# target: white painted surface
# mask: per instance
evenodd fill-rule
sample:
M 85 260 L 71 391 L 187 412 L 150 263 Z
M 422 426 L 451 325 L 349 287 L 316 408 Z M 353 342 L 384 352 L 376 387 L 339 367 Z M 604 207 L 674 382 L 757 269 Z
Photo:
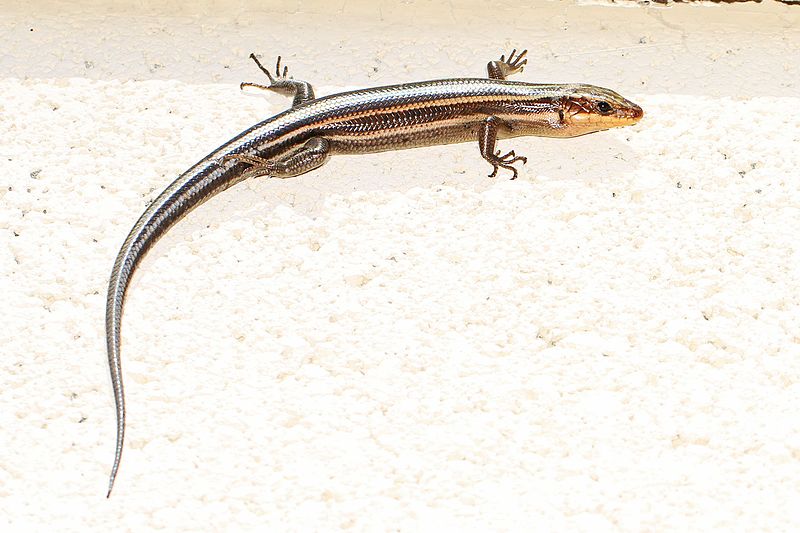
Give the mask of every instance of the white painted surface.
M 0 170 L 6 179 L 0 192 L 0 323 L 0 527 L 70 530 L 151 529 L 434 530 L 604 530 L 797 529 L 800 486 L 800 178 L 799 15 L 782 4 L 632 8 L 544 3 L 531 8 L 418 2 L 317 4 L 277 3 L 267 12 L 226 2 L 189 7 L 71 7 L 42 2 L 36 8 L 3 7 L 0 66 Z M 481 75 L 485 62 L 514 46 L 530 47 L 530 64 L 519 80 L 591 82 L 612 87 L 645 107 L 646 119 L 635 127 L 572 140 L 518 139 L 504 143 L 530 158 L 518 181 L 489 180 L 476 146 L 465 145 L 335 159 L 315 173 L 287 181 L 256 180 L 237 186 L 194 212 L 156 246 L 134 279 L 123 325 L 123 360 L 130 420 L 123 462 L 112 500 L 103 499 L 113 448 L 113 411 L 103 335 L 106 280 L 119 245 L 146 204 L 182 170 L 246 126 L 285 107 L 284 99 L 239 94 L 238 81 L 260 79 L 247 54 L 283 54 L 294 76 L 314 82 L 319 92 L 437 77 Z

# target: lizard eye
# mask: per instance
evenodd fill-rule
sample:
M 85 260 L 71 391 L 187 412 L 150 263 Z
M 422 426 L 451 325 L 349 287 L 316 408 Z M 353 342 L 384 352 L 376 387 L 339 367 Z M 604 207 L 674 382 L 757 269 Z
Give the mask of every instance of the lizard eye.
M 613 110 L 612 106 L 607 102 L 603 101 L 599 101 L 596 105 L 597 109 L 601 114 L 605 115 L 610 114 Z

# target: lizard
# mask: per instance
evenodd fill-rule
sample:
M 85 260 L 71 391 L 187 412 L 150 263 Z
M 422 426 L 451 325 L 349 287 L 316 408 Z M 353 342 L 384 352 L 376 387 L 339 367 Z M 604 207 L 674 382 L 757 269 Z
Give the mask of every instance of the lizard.
M 181 218 L 208 199 L 246 179 L 259 177 L 291 178 L 321 167 L 333 155 L 371 153 L 436 145 L 477 141 L 482 156 L 492 167 L 491 178 L 501 169 L 511 172 L 511 180 L 519 176 L 515 164 L 526 164 L 527 158 L 511 150 L 503 154 L 496 147 L 498 140 L 521 136 L 572 137 L 636 123 L 644 116 L 641 107 L 609 89 L 587 84 L 542 84 L 510 81 L 506 78 L 524 70 L 527 51 L 514 51 L 487 64 L 488 78 L 454 78 L 408 83 L 355 90 L 317 98 L 310 83 L 292 79 L 278 57 L 274 73 L 263 66 L 255 54 L 249 55 L 270 83 L 243 83 L 239 86 L 267 90 L 293 97 L 290 109 L 255 124 L 211 152 L 174 180 L 142 213 L 119 250 L 110 276 L 106 305 L 106 343 L 116 414 L 116 448 L 106 497 L 110 496 L 119 468 L 124 443 L 126 412 L 121 363 L 121 322 L 125 297 L 132 275 L 149 249 Z

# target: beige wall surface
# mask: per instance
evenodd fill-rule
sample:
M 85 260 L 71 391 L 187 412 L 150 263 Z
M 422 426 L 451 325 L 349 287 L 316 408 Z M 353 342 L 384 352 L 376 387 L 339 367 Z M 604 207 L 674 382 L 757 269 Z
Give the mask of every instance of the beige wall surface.
M 595 2 L 340 1 L 336 2 L 0 2 L 0 344 L 0 530 L 205 530 L 598 531 L 797 530 L 800 488 L 800 173 L 800 8 L 772 2 L 657 6 Z M 646 118 L 635 126 L 572 139 L 517 138 L 500 144 L 529 158 L 518 180 L 492 179 L 475 143 L 338 158 L 314 172 L 291 180 L 248 179 L 195 210 L 154 247 L 133 279 L 123 325 L 122 352 L 129 418 L 125 452 L 113 496 L 104 499 L 114 442 L 114 410 L 105 352 L 104 312 L 107 278 L 120 245 L 142 210 L 182 171 L 244 129 L 287 108 L 286 98 L 239 89 L 239 82 L 264 80 L 247 56 L 255 51 L 270 65 L 280 53 L 296 78 L 313 82 L 318 94 L 434 78 L 484 76 L 486 63 L 515 48 L 528 48 L 529 65 L 516 79 L 533 82 L 585 82 L 612 88 L 643 106 Z

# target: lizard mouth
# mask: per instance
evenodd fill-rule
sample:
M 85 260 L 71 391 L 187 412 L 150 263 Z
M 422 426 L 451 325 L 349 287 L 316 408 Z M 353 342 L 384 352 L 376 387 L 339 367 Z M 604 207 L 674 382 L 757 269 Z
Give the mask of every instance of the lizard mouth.
M 626 111 L 626 118 L 633 121 L 632 123 L 635 123 L 642 119 L 644 115 L 644 112 L 642 108 L 636 104 L 631 103 L 631 105 Z

